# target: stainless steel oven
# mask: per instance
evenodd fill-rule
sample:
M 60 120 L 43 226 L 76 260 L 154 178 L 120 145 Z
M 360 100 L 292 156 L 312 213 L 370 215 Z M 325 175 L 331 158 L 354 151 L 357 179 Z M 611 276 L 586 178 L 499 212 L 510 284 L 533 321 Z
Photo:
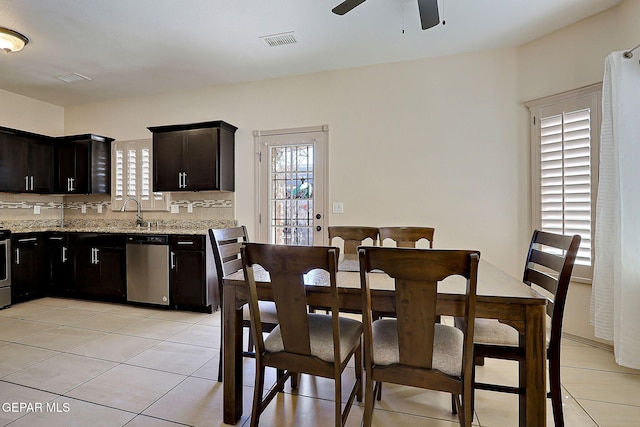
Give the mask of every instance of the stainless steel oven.
M 11 232 L 8 230 L 0 230 L 0 308 L 5 308 L 11 304 L 11 238 Z

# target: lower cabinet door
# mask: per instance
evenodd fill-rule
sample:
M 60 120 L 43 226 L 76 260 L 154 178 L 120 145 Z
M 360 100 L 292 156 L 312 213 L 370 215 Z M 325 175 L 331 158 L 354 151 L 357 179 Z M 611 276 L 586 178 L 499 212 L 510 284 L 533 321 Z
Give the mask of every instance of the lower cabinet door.
M 203 307 L 207 306 L 205 283 L 205 263 L 203 251 L 181 250 L 171 250 L 171 257 L 170 286 L 171 301 L 172 305 L 181 306 Z

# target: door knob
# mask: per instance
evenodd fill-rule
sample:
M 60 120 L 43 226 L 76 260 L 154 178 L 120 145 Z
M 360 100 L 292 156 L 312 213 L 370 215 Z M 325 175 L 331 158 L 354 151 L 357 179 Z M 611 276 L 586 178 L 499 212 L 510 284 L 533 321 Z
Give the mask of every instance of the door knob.
M 322 229 L 322 227 L 320 226 L 316 226 L 316 231 L 321 231 Z

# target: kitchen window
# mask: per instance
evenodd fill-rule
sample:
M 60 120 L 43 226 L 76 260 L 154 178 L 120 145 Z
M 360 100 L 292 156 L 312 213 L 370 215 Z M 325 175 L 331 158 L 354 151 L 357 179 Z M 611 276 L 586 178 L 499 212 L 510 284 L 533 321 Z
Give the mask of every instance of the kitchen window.
M 153 162 L 152 153 L 152 140 L 147 138 L 142 140 L 118 141 L 113 142 L 112 163 L 112 210 L 120 210 L 126 198 L 133 197 L 140 201 L 141 211 L 169 211 L 170 193 L 153 192 L 152 185 Z M 136 209 L 135 204 L 131 204 L 126 209 Z
M 533 228 L 555 233 L 571 235 L 580 234 L 582 239 L 573 272 L 574 277 L 591 281 L 593 267 L 593 242 L 597 188 L 600 126 L 601 118 L 601 83 L 526 103 L 530 111 L 531 137 L 531 152 L 532 212 Z

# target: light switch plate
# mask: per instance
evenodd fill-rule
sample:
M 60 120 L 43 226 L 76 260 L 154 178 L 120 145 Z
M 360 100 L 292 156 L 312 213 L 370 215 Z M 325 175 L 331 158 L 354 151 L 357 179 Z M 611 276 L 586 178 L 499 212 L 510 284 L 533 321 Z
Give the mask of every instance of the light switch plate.
M 41 212 L 41 207 L 37 205 L 34 205 L 34 214 L 39 215 Z
M 87 207 L 84 203 L 81 207 L 81 213 L 86 214 L 87 212 Z
M 179 212 L 179 206 L 177 205 L 171 205 L 171 206 L 170 210 L 172 214 L 178 214 Z
M 344 213 L 344 209 L 343 204 L 342 202 L 333 202 L 333 207 L 332 212 L 336 214 L 340 214 Z

